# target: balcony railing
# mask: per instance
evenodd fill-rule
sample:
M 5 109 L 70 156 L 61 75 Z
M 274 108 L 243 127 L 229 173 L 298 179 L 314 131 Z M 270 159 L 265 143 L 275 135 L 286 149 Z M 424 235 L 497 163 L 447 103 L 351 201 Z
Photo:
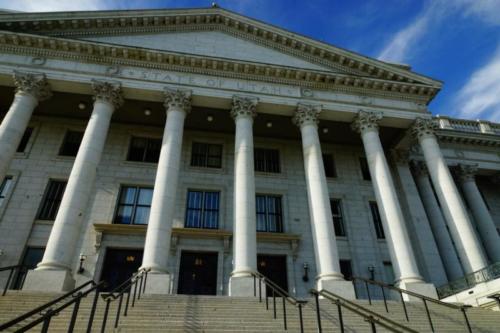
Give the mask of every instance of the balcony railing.
M 475 120 L 455 119 L 446 117 L 439 116 L 435 118 L 439 125 L 440 129 L 448 130 L 452 130 L 471 133 L 478 133 L 487 134 L 500 135 L 500 124 L 490 122 L 481 120 Z
M 437 288 L 438 295 L 440 299 L 456 294 L 460 292 L 471 288 L 478 284 L 500 278 L 500 262 L 497 262 L 478 271 L 468 274 L 461 278 L 453 281 L 447 284 Z

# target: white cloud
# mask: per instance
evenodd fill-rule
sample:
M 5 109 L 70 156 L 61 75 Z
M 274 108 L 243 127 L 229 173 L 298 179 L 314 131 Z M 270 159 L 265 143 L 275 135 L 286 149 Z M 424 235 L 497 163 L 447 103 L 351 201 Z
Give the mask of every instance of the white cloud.
M 493 56 L 480 68 L 474 72 L 464 86 L 460 89 L 455 98 L 453 104 L 458 117 L 475 119 L 476 118 L 488 119 L 496 122 L 500 122 L 500 44 Z
M 112 9 L 120 7 L 118 1 L 92 0 L 71 0 L 73 1 L 65 0 L 17 0 L 13 1 L 9 0 L 0 0 L 0 8 L 5 9 L 18 11 L 33 12 L 69 11 L 90 10 Z

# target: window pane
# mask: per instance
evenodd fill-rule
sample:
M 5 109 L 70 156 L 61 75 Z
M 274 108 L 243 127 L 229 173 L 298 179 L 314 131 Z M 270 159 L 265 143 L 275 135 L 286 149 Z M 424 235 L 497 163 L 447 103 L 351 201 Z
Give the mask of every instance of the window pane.
M 134 204 L 135 197 L 136 193 L 136 188 L 134 187 L 123 187 L 121 190 L 120 198 L 119 203 L 122 204 Z
M 120 206 L 117 211 L 117 212 L 114 223 L 127 224 L 131 224 L 132 220 L 132 218 L 133 206 Z
M 186 214 L 186 227 L 195 228 L 200 228 L 201 226 L 201 211 L 199 210 L 193 209 L 189 209 Z
M 371 177 L 367 161 L 367 159 L 363 157 L 361 157 L 360 159 L 359 157 L 360 166 L 362 174 L 364 180 L 371 180 Z
M 279 151 L 275 149 L 254 148 L 254 167 L 255 171 L 263 172 L 276 173 L 280 173 L 280 166 Z
M 204 227 L 206 228 L 210 228 L 214 229 L 218 228 L 218 212 L 216 211 L 205 211 L 204 216 Z
M 27 127 L 25 131 L 17 149 L 17 152 L 24 152 L 31 136 L 33 131 L 33 127 Z
M 139 191 L 138 199 L 137 204 L 139 205 L 143 205 L 150 206 L 152 201 L 153 189 L 149 188 L 140 188 Z
M 66 185 L 66 181 L 58 181 L 50 180 L 44 197 L 42 201 L 42 204 L 40 209 L 38 218 L 44 220 L 54 220 L 57 214 L 58 209 L 63 196 Z
M 202 197 L 203 193 L 202 192 L 190 191 L 188 193 L 188 198 L 187 207 L 190 209 L 201 209 L 202 207 Z
M 83 136 L 83 132 L 69 131 L 68 131 L 65 136 L 63 143 L 60 150 L 59 155 L 66 156 L 76 156 L 82 140 Z
M 157 163 L 158 162 L 161 148 L 161 140 L 159 139 L 148 139 L 148 141 L 146 153 L 144 159 L 145 162 Z
M 385 237 L 385 236 L 380 215 L 377 204 L 376 202 L 370 202 L 370 208 L 372 215 L 376 232 L 377 236 L 377 238 L 382 239 L 386 238 Z
M 332 154 L 323 154 L 323 160 L 326 178 L 327 177 L 333 178 L 336 177 L 336 171 L 333 156 Z
M 9 175 L 9 177 L 6 177 L 0 185 L 0 197 L 3 198 L 4 198 L 9 191 L 12 184 L 12 179 Z
M 259 214 L 258 212 L 257 217 L 257 231 L 267 231 L 266 220 L 266 215 L 264 214 Z
M 143 161 L 147 145 L 147 139 L 141 138 L 135 138 L 135 137 L 131 139 L 129 151 L 127 160 L 132 161 Z
M 266 197 L 264 196 L 256 196 L 256 211 L 258 214 L 261 213 L 265 214 L 266 212 Z
M 218 210 L 219 204 L 219 192 L 205 192 L 205 209 L 216 210 Z
M 148 224 L 149 217 L 150 207 L 137 207 L 135 213 L 134 220 L 134 224 Z

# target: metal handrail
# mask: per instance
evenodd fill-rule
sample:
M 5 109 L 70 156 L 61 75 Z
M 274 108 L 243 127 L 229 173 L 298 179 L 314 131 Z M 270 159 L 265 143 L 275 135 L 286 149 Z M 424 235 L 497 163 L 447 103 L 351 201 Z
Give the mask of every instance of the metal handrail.
M 42 333 L 47 333 L 52 317 L 58 315 L 63 310 L 74 303 L 75 304 L 68 330 L 68 332 L 72 332 L 75 325 L 81 299 L 85 297 L 91 292 L 96 291 L 92 308 L 88 323 L 87 332 L 91 332 L 91 328 L 95 311 L 99 290 L 105 286 L 105 282 L 103 281 L 96 283 L 92 280 L 90 280 L 76 288 L 65 294 L 36 308 L 5 323 L 0 326 L 0 332 L 23 321 L 36 314 L 41 314 L 41 316 L 20 328 L 15 330 L 18 332 L 25 332 L 43 322 Z M 71 299 L 54 309 L 50 308 L 56 304 L 68 298 Z M 82 290 L 88 286 L 92 286 L 83 292 Z
M 259 282 L 258 286 L 258 290 L 259 302 L 262 302 L 262 289 L 261 284 L 262 282 L 271 289 L 271 291 L 273 302 L 273 315 L 274 319 L 277 319 L 276 302 L 276 294 L 282 298 L 283 317 L 283 321 L 284 329 L 287 330 L 288 326 L 287 320 L 286 303 L 287 302 L 295 306 L 298 310 L 300 328 L 300 332 L 303 333 L 304 331 L 303 315 L 302 310 L 307 301 L 298 299 L 294 297 L 289 295 L 287 291 L 284 290 L 274 282 L 264 275 L 256 271 L 252 273 L 254 281 L 254 297 L 257 297 L 257 278 Z M 266 310 L 269 310 L 269 303 L 267 291 L 265 295 Z
M 431 331 L 435 333 L 435 330 L 427 302 L 429 302 L 450 308 L 457 310 L 462 312 L 464 319 L 466 325 L 469 333 L 472 333 L 472 329 L 467 315 L 466 310 L 472 306 L 466 305 L 459 305 L 443 302 L 439 300 L 423 295 L 410 291 L 403 289 L 381 282 L 360 277 L 355 276 L 351 278 L 354 284 L 357 281 L 362 281 L 365 285 L 367 293 L 368 299 L 370 306 L 372 303 L 368 284 L 375 285 L 380 287 L 382 292 L 385 308 L 387 313 L 389 312 L 385 293 L 384 288 L 390 289 L 399 293 L 400 297 L 406 320 L 406 321 L 410 321 L 409 318 L 408 313 L 405 302 L 403 298 L 403 294 L 405 294 L 421 299 L 423 303 L 429 323 Z
M 119 300 L 114 326 L 114 329 L 118 327 L 124 295 L 127 292 L 125 308 L 123 315 L 127 317 L 132 287 L 134 288 L 131 307 L 135 307 L 136 295 L 138 301 L 141 295 L 146 289 L 147 276 L 151 269 L 142 269 L 137 274 L 133 275 L 110 292 L 101 295 L 106 304 L 104 315 L 101 327 L 101 332 L 105 332 L 109 310 L 111 303 L 117 299 Z M 139 286 L 139 290 L 137 291 L 138 286 Z
M 348 300 L 340 296 L 326 290 L 319 291 L 311 288 L 310 293 L 315 297 L 318 329 L 318 333 L 322 333 L 322 329 L 320 312 L 319 301 L 319 295 L 329 300 L 337 306 L 341 333 L 345 333 L 345 329 L 343 320 L 342 307 L 364 318 L 370 324 L 372 332 L 375 333 L 377 324 L 387 329 L 392 332 L 399 333 L 403 333 L 407 332 L 412 333 L 419 333 L 415 330 L 398 323 L 386 317 Z
M 10 271 L 1 296 L 5 296 L 9 287 L 9 286 L 11 283 L 12 278 L 16 269 L 18 269 L 18 273 L 22 268 L 26 267 L 23 265 L 14 265 L 10 266 L 2 267 L 0 269 L 0 272 L 9 270 Z M 24 278 L 22 282 L 24 283 Z

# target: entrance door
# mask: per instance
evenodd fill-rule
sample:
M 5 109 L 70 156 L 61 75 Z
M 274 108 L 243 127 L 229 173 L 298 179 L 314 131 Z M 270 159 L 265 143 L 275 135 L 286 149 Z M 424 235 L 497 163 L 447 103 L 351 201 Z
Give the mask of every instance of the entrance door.
M 131 277 L 139 268 L 142 262 L 143 250 L 135 249 L 113 249 L 107 248 L 101 275 L 101 281 L 103 280 L 107 282 L 107 286 L 105 291 L 110 291 L 112 290 Z
M 37 264 L 41 262 L 43 257 L 44 252 L 45 248 L 40 248 L 28 247 L 25 252 L 22 263 L 22 267 L 19 271 L 12 287 L 14 289 L 22 289 L 22 287 L 28 271 L 36 268 Z
M 217 253 L 197 252 L 190 252 L 182 251 L 181 257 L 179 273 L 178 294 L 205 295 L 216 295 L 217 285 L 217 266 L 218 258 Z
M 259 272 L 275 283 L 284 290 L 288 292 L 287 272 L 286 255 L 260 255 L 260 253 L 257 257 L 258 269 Z M 267 289 L 268 295 L 272 292 Z

